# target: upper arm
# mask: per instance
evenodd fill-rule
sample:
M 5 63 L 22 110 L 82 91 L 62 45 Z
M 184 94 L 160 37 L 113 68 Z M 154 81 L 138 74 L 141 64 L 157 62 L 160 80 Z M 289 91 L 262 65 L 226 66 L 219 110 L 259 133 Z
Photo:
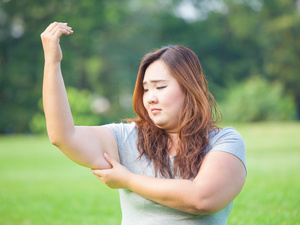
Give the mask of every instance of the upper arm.
M 246 170 L 244 165 L 240 159 L 234 155 L 226 152 L 220 151 L 210 151 L 204 158 L 202 164 L 198 173 L 194 181 L 197 187 L 201 199 L 201 203 L 206 210 L 211 213 L 216 212 L 220 210 L 229 204 L 240 192 L 245 182 L 246 176 Z
M 115 138 L 111 131 L 107 127 L 103 126 L 76 126 L 73 135 L 69 137 L 65 144 L 61 146 L 57 146 L 63 151 L 63 153 L 67 156 L 72 160 L 77 163 L 84 166 L 91 168 L 95 168 L 99 169 L 110 168 L 110 164 L 105 160 L 103 155 L 105 151 L 107 153 L 119 162 L 119 156 L 117 143 Z

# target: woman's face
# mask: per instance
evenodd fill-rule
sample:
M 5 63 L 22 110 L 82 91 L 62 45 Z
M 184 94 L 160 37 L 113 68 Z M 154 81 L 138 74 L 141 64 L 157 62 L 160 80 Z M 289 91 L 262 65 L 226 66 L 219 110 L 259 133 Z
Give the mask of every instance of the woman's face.
M 144 106 L 153 122 L 160 128 L 165 130 L 171 133 L 178 132 L 179 121 L 179 117 L 183 109 L 185 95 L 182 89 L 177 81 L 169 72 L 167 67 L 164 62 L 158 60 L 150 64 L 145 72 L 143 83 L 144 90 L 143 101 Z

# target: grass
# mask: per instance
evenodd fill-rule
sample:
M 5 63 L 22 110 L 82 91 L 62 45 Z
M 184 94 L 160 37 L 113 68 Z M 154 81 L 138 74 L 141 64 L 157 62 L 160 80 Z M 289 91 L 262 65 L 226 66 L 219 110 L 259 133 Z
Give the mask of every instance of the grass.
M 74 163 L 63 155 L 56 147 L 52 146 L 46 137 L 30 136 L 1 136 L 0 142 L 0 225 L 35 225 L 46 224 L 57 225 L 112 224 L 120 224 L 121 218 L 121 214 L 118 194 L 118 190 L 112 190 L 103 185 L 97 178 L 93 176 L 89 169 L 80 166 Z
M 89 169 L 77 165 L 65 157 L 62 153 L 49 143 L 47 137 L 41 136 L 0 136 L 0 224 L 7 225 L 38 225 L 42 224 L 61 225 L 107 224 L 111 225 L 120 224 L 121 216 L 118 191 L 109 189 L 94 177 Z M 294 224 L 300 224 L 300 210 L 299 206 L 300 198 L 300 137 L 300 123 L 260 123 L 258 124 L 239 124 L 233 125 L 243 136 L 246 144 L 247 154 L 248 177 L 244 188 L 235 201 L 233 210 L 227 224 Z
M 300 210 L 299 206 L 300 198 L 300 178 L 299 174 L 300 168 L 300 123 L 264 123 L 262 124 L 240 125 L 235 126 L 244 138 L 246 144 L 248 173 L 246 183 L 242 191 L 235 201 L 234 207 L 231 215 L 227 224 L 282 224 L 294 224 L 292 225 L 300 224 Z

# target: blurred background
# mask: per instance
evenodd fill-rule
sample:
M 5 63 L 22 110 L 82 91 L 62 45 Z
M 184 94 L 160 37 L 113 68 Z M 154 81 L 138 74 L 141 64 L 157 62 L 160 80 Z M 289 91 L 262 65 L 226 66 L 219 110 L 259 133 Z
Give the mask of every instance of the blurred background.
M 154 49 L 167 45 L 184 45 L 195 51 L 199 58 L 208 81 L 210 89 L 219 104 L 224 116 L 224 122 L 253 122 L 269 120 L 298 120 L 300 113 L 300 62 L 300 1 L 278 0 L 126 0 L 119 1 L 89 0 L 76 1 L 64 0 L 40 1 L 34 0 L 0 0 L 0 134 L 19 133 L 38 133 L 45 132 L 45 122 L 41 102 L 43 67 L 43 52 L 39 34 L 53 21 L 67 22 L 75 30 L 73 35 L 62 37 L 61 42 L 64 56 L 62 64 L 62 69 L 76 125 L 94 125 L 120 121 L 121 119 L 133 116 L 131 100 L 139 64 L 143 55 Z
M 74 34 L 60 38 L 63 54 L 62 70 L 74 119 L 76 125 L 97 125 L 115 122 L 135 116 L 131 100 L 140 61 L 147 52 L 168 45 L 183 45 L 191 49 L 198 55 L 210 88 L 223 114 L 223 126 L 234 126 L 242 135 L 246 144 L 248 175 L 244 189 L 236 200 L 228 224 L 300 224 L 300 175 L 300 122 L 300 0 L 90 0 L 50 0 L 46 1 L 32 0 L 0 0 L 0 224 L 10 225 L 71 224 L 120 224 L 121 215 L 117 191 L 106 187 L 92 175 L 89 169 L 81 167 L 72 162 L 50 143 L 46 134 L 45 120 L 42 108 L 43 52 L 40 35 L 49 24 L 55 21 L 68 23 L 74 30 Z

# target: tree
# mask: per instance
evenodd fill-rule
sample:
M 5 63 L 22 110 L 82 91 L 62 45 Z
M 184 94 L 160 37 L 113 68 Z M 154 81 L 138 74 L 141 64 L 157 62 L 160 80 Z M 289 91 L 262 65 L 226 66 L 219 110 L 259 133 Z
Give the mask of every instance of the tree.
M 130 99 L 134 86 L 140 60 L 143 55 L 153 49 L 170 44 L 180 44 L 189 47 L 196 52 L 199 57 L 213 94 L 221 101 L 225 96 L 223 90 L 230 88 L 232 83 L 245 81 L 249 77 L 259 74 L 273 83 L 277 81 L 283 84 L 284 92 L 293 96 L 300 114 L 299 64 L 296 60 L 299 58 L 300 46 L 298 41 L 300 33 L 300 14 L 295 1 L 272 0 L 198 0 L 155 1 L 139 0 L 108 1 L 102 0 L 82 0 L 75 2 L 70 0 L 41 2 L 36 0 L 18 1 L 0 1 L 0 133 L 11 132 L 29 132 L 29 122 L 38 110 L 38 101 L 41 96 L 43 65 L 43 53 L 39 35 L 52 21 L 66 21 L 74 29 L 74 34 L 61 39 L 64 56 L 62 69 L 66 85 L 80 89 L 88 89 L 93 93 L 108 98 L 111 103 L 110 113 L 101 116 L 102 124 L 133 116 Z M 195 16 L 185 17 L 188 8 L 188 13 Z

